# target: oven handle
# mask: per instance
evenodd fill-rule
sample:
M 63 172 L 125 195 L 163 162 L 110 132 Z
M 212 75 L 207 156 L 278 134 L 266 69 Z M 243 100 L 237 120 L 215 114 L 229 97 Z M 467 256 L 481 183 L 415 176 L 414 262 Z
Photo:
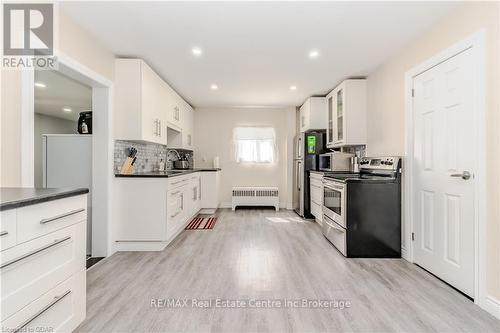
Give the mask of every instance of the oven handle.
M 323 183 L 324 187 L 325 187 L 336 190 L 342 191 L 344 190 L 344 186 L 340 185 L 336 185 L 330 182 L 326 182 L 324 181 Z
M 330 219 L 327 215 L 323 215 L 324 219 L 323 221 L 329 226 L 334 229 L 340 232 L 344 233 L 347 231 L 343 228 L 335 225 L 336 223 Z M 332 221 L 333 224 L 329 223 L 328 220 Z

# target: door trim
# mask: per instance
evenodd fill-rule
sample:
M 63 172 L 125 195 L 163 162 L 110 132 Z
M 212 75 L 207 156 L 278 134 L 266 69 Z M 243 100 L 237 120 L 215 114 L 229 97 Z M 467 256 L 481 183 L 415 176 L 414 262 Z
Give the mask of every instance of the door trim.
M 481 30 L 407 71 L 405 76 L 405 152 L 403 174 L 404 185 L 403 196 L 403 235 L 404 245 L 402 250 L 403 258 L 412 263 L 414 262 L 414 252 L 412 238 L 412 233 L 414 229 L 413 212 L 413 178 L 414 174 L 413 167 L 413 143 L 414 135 L 413 112 L 413 81 L 416 76 L 466 50 L 471 49 L 474 68 L 474 90 L 473 94 L 474 116 L 472 124 L 476 150 L 475 154 L 474 215 L 474 302 L 482 308 L 486 308 L 486 273 L 485 269 L 486 249 L 486 141 L 484 128 L 486 128 L 485 113 L 485 54 L 484 49 L 485 31 Z
M 94 131 L 92 137 L 92 187 L 93 191 L 92 200 L 92 255 L 98 257 L 109 256 L 115 252 L 112 230 L 112 184 L 114 176 L 113 171 L 113 153 L 114 145 L 112 128 L 113 120 L 113 82 L 63 52 L 56 47 L 53 52 L 57 57 L 58 67 L 57 71 L 92 88 L 92 105 L 94 121 Z M 35 76 L 34 70 L 27 70 L 22 73 L 22 102 L 21 117 L 23 125 L 21 129 L 21 183 L 23 187 L 34 187 L 34 84 Z

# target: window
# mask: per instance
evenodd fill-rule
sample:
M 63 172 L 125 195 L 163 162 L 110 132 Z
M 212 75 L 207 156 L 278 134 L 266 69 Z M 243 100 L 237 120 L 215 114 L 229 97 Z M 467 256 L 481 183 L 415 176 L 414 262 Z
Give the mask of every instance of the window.
M 270 164 L 275 162 L 276 158 L 276 142 L 275 129 L 268 127 L 236 127 L 234 130 L 234 136 L 235 154 L 236 162 L 241 163 L 266 163 Z

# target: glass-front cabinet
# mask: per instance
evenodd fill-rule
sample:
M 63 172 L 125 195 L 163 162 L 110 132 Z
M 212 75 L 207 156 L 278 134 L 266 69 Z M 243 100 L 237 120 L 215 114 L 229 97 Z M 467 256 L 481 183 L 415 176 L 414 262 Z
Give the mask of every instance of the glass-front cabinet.
M 366 145 L 366 79 L 347 79 L 334 88 L 327 96 L 327 145 L 328 148 L 338 148 L 346 146 L 362 145 Z
M 327 130 L 327 147 L 333 146 L 334 142 L 334 122 L 333 118 L 334 114 L 333 113 L 334 100 L 334 96 L 331 92 L 327 97 L 327 113 L 328 117 Z
M 340 87 L 336 92 L 335 97 L 335 119 L 334 140 L 334 144 L 340 144 L 343 142 L 344 136 L 344 88 Z

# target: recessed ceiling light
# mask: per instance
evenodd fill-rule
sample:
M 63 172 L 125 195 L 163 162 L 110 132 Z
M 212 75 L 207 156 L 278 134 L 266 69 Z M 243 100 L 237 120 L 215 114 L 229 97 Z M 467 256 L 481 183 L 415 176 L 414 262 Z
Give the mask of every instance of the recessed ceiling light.
M 35 82 L 34 86 L 35 85 L 37 87 L 42 88 L 46 88 L 46 84 L 45 84 L 41 82 Z
M 213 84 L 209 87 L 213 90 L 217 90 L 218 88 L 219 87 L 215 84 Z
M 64 112 L 72 112 L 72 110 L 73 109 L 69 108 L 66 107 L 62 109 Z
M 319 51 L 315 50 L 311 50 L 309 53 L 309 58 L 314 59 L 318 57 L 319 55 Z
M 192 50 L 193 55 L 198 56 L 200 56 L 202 54 L 202 50 L 200 48 L 196 47 L 195 46 Z
M 294 91 L 298 88 L 294 85 L 292 85 L 291 87 L 290 85 L 290 90 L 293 91 Z

